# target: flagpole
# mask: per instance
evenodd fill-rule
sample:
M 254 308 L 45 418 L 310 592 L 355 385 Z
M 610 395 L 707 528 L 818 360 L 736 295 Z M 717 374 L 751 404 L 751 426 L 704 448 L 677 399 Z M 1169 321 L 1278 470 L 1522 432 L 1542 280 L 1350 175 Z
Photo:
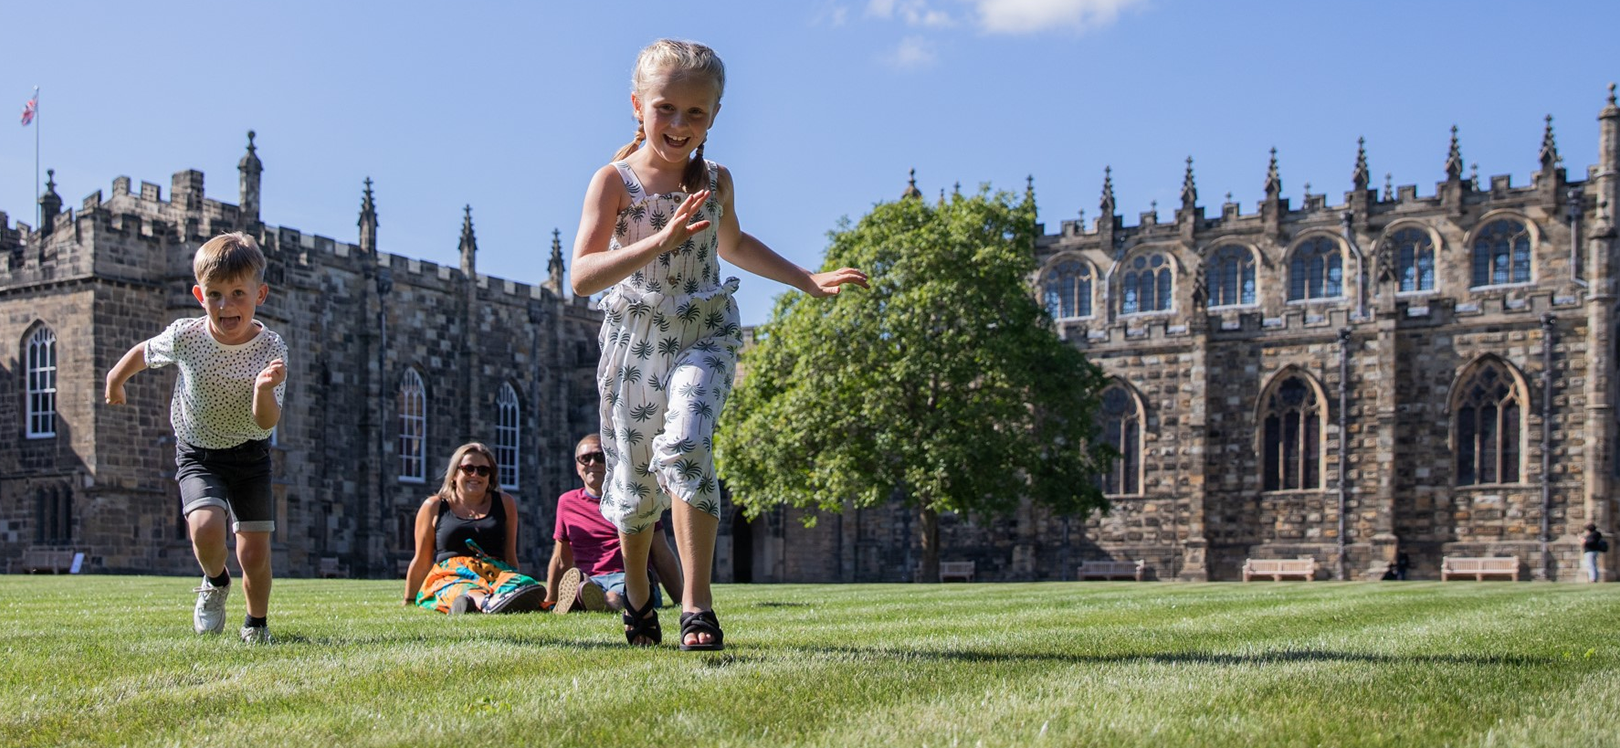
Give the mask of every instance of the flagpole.
M 35 172 L 36 180 L 35 186 L 36 204 L 36 233 L 41 230 L 42 216 L 42 207 L 40 203 L 40 182 L 39 178 L 40 166 L 40 128 L 38 102 L 39 86 L 35 86 L 33 99 L 35 108 L 32 123 L 35 128 L 36 136 Z

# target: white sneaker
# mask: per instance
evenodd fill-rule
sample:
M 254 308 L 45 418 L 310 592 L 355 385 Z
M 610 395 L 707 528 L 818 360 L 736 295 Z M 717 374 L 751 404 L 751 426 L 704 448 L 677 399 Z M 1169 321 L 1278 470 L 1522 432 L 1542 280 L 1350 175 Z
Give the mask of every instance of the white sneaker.
M 240 630 L 240 637 L 243 642 L 250 644 L 269 644 L 273 642 L 273 638 L 267 626 L 249 627 L 251 626 L 243 626 Z
M 221 633 L 225 630 L 225 609 L 231 586 L 215 587 L 205 577 L 201 585 L 193 590 L 197 595 L 194 613 L 194 629 L 198 634 Z

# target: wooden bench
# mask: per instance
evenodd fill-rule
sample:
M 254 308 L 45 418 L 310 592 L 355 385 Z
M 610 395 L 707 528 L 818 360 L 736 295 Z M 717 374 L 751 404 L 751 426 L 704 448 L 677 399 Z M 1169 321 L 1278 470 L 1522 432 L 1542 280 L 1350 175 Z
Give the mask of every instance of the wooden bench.
M 345 565 L 341 564 L 338 558 L 329 556 L 320 558 L 319 569 L 319 576 L 322 578 L 346 578 L 349 576 L 348 571 Z
M 1097 560 L 1093 561 L 1083 561 L 1076 571 L 1077 580 L 1099 579 L 1103 580 L 1128 578 L 1137 581 L 1143 581 L 1146 569 L 1145 560 L 1128 561 L 1108 560 Z
M 939 574 L 940 582 L 946 582 L 954 579 L 966 582 L 972 582 L 975 574 L 976 561 L 941 561 L 939 565 Z
M 1247 582 L 1257 577 L 1268 577 L 1274 581 L 1279 581 L 1285 577 L 1297 577 L 1305 581 L 1314 581 L 1318 566 L 1315 557 L 1303 557 L 1295 559 L 1246 559 L 1243 569 L 1243 581 Z
M 24 552 L 21 563 L 22 572 L 32 574 L 43 573 L 60 574 L 69 572 L 76 552 L 71 550 L 28 549 Z
M 1444 556 L 1442 562 L 1441 571 L 1442 581 L 1447 581 L 1454 576 L 1472 577 L 1476 581 L 1482 581 L 1486 575 L 1509 576 L 1514 581 L 1519 581 L 1520 560 L 1516 557 L 1468 557 Z

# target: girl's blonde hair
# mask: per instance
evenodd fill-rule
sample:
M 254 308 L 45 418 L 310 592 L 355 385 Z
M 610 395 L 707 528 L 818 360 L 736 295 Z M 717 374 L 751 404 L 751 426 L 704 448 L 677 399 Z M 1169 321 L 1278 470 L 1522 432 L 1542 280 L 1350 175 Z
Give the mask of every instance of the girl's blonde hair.
M 723 63 L 713 49 L 697 42 L 660 38 L 640 51 L 632 76 L 632 93 L 643 94 L 645 84 L 657 74 L 672 72 L 702 75 L 712 80 L 716 88 L 716 105 L 723 95 L 725 84 L 725 71 Z M 707 170 L 704 158 L 705 141 L 698 146 L 682 176 L 682 186 L 689 194 L 707 187 Z M 616 163 L 637 151 L 645 139 L 644 129 L 639 121 L 633 141 L 618 150 L 613 159 Z
M 441 487 L 437 494 L 440 499 L 448 502 L 457 496 L 454 479 L 463 458 L 470 453 L 475 453 L 483 457 L 489 464 L 491 473 L 486 491 L 493 500 L 498 499 L 501 491 L 499 480 L 499 464 L 491 450 L 482 443 L 473 442 L 459 446 L 452 455 L 445 471 Z

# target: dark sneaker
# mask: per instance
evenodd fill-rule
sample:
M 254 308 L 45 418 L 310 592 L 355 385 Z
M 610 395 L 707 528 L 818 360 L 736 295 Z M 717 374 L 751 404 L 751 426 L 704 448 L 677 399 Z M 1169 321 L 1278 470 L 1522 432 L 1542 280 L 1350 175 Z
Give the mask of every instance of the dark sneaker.
M 453 600 L 449 612 L 450 615 L 471 614 L 481 613 L 476 601 L 469 595 L 463 594 Z
M 545 596 L 545 589 L 542 585 L 535 584 L 524 586 L 504 594 L 493 596 L 486 602 L 483 612 L 492 614 L 509 613 L 527 613 L 539 610 Z

